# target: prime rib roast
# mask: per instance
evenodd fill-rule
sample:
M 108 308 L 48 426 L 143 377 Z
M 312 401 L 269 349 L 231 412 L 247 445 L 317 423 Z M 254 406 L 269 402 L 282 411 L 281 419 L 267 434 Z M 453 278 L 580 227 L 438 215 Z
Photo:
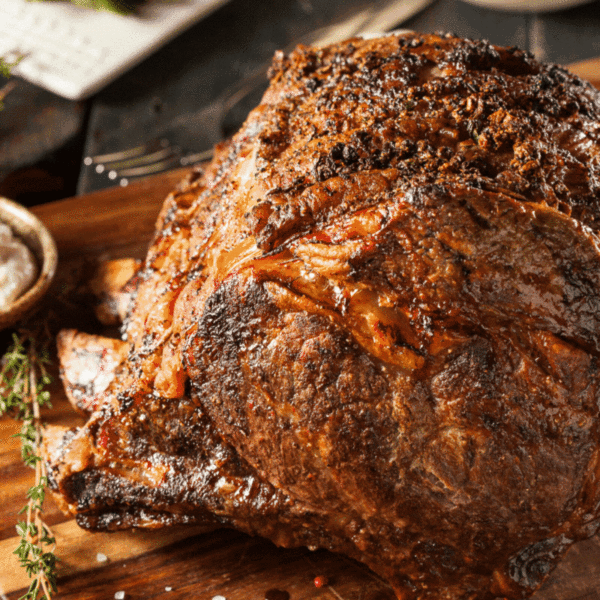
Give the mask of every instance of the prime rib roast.
M 400 600 L 524 598 L 536 589 L 573 542 L 596 534 L 600 526 L 600 95 L 592 87 L 558 66 L 541 64 L 526 52 L 446 35 L 405 34 L 349 41 L 323 48 L 302 47 L 274 58 L 269 89 L 234 138 L 218 147 L 211 165 L 192 174 L 165 202 L 146 258 L 104 294 L 123 319 L 122 339 L 108 339 L 71 330 L 60 333 L 59 348 L 67 394 L 89 420 L 77 430 L 48 429 L 44 448 L 51 488 L 84 529 L 105 530 L 190 523 L 233 528 L 272 539 L 278 545 L 328 548 L 362 561 L 391 584 Z

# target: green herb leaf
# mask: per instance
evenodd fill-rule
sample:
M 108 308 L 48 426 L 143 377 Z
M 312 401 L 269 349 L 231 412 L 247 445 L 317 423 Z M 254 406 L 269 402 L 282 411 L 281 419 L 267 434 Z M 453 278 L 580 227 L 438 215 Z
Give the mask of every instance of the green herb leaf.
M 147 0 L 66 0 L 77 6 L 89 9 L 106 11 L 124 15 L 135 12 L 138 5 L 142 4 Z M 66 1 L 64 0 L 44 0 L 47 1 Z

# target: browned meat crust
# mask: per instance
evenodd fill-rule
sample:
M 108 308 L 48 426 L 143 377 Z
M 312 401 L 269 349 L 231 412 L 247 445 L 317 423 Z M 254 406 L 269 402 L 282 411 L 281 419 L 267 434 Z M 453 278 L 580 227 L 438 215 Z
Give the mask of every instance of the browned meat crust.
M 524 52 L 451 37 L 410 35 L 366 41 L 356 40 L 323 49 L 302 48 L 275 59 L 270 90 L 230 144 L 220 148 L 211 166 L 166 200 L 124 328 L 129 360 L 86 425 L 47 446 L 51 483 L 85 528 L 104 529 L 189 522 L 231 526 L 266 536 L 283 545 L 305 544 L 340 550 L 366 563 L 392 583 L 399 599 L 520 598 L 533 592 L 573 541 L 594 534 L 600 525 L 599 395 L 600 315 L 600 139 L 600 97 L 593 88 L 556 66 L 541 65 Z

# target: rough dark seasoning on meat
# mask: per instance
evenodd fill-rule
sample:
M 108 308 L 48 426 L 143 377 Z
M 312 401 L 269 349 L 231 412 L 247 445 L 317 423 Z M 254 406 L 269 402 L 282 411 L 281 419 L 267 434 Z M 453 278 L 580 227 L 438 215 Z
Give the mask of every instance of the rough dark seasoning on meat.
M 521 51 L 448 36 L 406 35 L 348 42 L 323 49 L 303 48 L 275 58 L 270 89 L 233 140 L 219 148 L 214 162 L 167 198 L 123 325 L 123 342 L 107 341 L 114 377 L 107 387 L 77 384 L 85 351 L 101 372 L 101 339 L 68 332 L 61 335 L 64 377 L 76 405 L 91 412 L 87 424 L 76 431 L 49 430 L 45 449 L 52 488 L 81 526 L 95 531 L 189 523 L 233 527 L 269 538 L 281 546 L 327 547 L 361 560 L 390 582 L 401 600 L 521 598 L 531 595 L 574 541 L 594 535 L 600 527 L 600 222 L 600 95 L 589 85 L 556 66 L 543 65 Z

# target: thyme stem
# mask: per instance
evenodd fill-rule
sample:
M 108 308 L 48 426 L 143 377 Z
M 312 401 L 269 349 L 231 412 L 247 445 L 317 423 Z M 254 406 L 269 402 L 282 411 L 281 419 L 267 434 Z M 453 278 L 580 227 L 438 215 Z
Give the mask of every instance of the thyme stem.
M 46 351 L 38 352 L 34 335 L 27 332 L 21 332 L 13 336 L 13 343 L 2 359 L 2 368 L 0 372 L 0 415 L 8 414 L 22 421 L 21 431 L 17 436 L 21 438 L 23 459 L 26 465 L 34 468 L 35 482 L 27 493 L 28 501 L 21 513 L 26 512 L 26 521 L 17 523 L 17 530 L 21 538 L 15 553 L 19 558 L 21 565 L 32 579 L 29 589 L 20 600 L 37 600 L 41 598 L 49 600 L 57 589 L 56 582 L 56 558 L 54 554 L 55 540 L 43 519 L 43 507 L 47 477 L 45 466 L 39 454 L 42 435 L 40 407 L 49 404 L 49 393 L 44 388 L 50 381 L 44 365 L 48 362 Z

